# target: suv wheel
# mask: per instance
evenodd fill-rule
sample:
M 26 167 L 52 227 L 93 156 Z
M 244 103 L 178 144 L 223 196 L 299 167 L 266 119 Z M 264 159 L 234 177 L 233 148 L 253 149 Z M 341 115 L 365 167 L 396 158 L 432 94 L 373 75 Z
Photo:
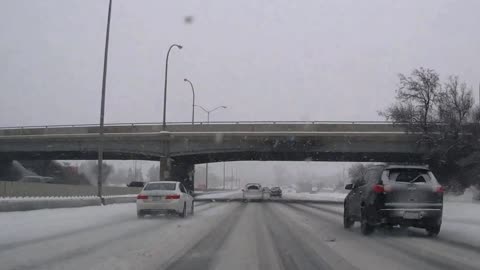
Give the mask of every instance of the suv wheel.
M 345 205 L 344 210 L 343 222 L 344 228 L 348 229 L 352 227 L 354 225 L 354 221 L 348 214 L 348 209 Z
M 375 227 L 372 225 L 368 223 L 368 220 L 366 212 L 362 207 L 361 216 L 361 231 L 363 235 L 368 235 L 372 233 L 373 233 Z

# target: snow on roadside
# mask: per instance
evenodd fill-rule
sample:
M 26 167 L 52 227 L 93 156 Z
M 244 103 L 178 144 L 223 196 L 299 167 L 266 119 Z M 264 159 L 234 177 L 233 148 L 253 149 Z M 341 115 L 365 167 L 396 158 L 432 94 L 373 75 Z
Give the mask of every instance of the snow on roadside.
M 339 202 L 343 202 L 347 194 L 348 193 L 332 192 L 320 192 L 316 193 L 285 193 L 283 194 L 283 198 L 287 200 L 290 199 L 304 199 L 311 200 L 328 201 Z
M 21 201 L 42 200 L 46 200 L 44 199 L 53 200 L 63 200 L 82 199 L 86 199 L 97 198 L 97 196 L 36 196 L 34 197 L 0 197 L 0 201 Z M 135 197 L 138 195 L 136 194 L 124 194 L 122 195 L 106 195 L 102 197 L 107 198 L 116 198 L 131 197 Z
M 480 227 L 480 203 L 466 202 L 465 203 L 459 202 L 444 202 L 444 216 L 448 219 L 452 221 L 459 221 L 467 219 L 468 220 L 477 221 Z
M 242 198 L 242 191 L 240 190 L 232 190 L 234 191 L 229 191 L 219 192 L 204 194 L 197 195 L 195 198 L 202 199 L 211 199 L 230 198 Z
M 76 208 L 43 209 L 39 210 L 22 212 L 0 212 L 0 224 L 2 224 L 2 230 L 0 230 L 0 246 L 10 243 L 13 239 L 16 242 L 23 241 L 60 234 L 92 226 L 111 223 L 131 219 L 136 219 L 136 204 L 113 204 L 101 207 L 99 206 L 91 206 Z
M 445 194 L 444 199 L 445 201 L 454 202 L 475 202 L 473 198 L 474 198 L 474 191 L 471 189 L 466 189 L 464 193 L 463 194 L 458 196 L 449 194 Z M 479 202 L 480 204 L 480 201 L 478 201 Z

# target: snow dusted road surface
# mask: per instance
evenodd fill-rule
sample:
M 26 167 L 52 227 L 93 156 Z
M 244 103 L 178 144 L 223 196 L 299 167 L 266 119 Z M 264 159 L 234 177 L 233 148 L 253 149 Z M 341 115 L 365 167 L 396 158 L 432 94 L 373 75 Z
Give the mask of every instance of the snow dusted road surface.
M 452 204 L 446 206 L 445 226 L 438 238 L 428 238 L 422 230 L 413 229 L 406 231 L 395 229 L 391 231 L 379 230 L 367 237 L 360 235 L 358 224 L 351 230 L 342 229 L 342 205 L 306 204 L 290 204 L 274 202 L 256 203 L 214 203 L 198 202 L 196 206 L 196 214 L 183 219 L 176 217 L 161 217 L 137 219 L 135 212 L 135 204 L 125 204 L 64 209 L 51 209 L 23 212 L 0 213 L 0 269 L 191 269 L 303 269 L 383 269 L 480 269 L 480 224 L 478 214 L 479 205 L 467 204 Z

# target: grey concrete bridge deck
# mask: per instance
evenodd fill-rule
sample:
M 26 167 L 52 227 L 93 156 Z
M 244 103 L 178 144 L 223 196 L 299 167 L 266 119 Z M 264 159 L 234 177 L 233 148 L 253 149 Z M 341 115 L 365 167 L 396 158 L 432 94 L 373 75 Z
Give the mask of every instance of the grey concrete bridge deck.
M 420 161 L 428 148 L 418 143 L 421 134 L 405 133 L 405 126 L 384 122 L 245 122 L 217 123 L 169 123 L 164 131 L 160 124 L 108 124 L 104 130 L 104 158 L 126 160 L 160 160 L 162 179 L 174 179 L 182 182 L 192 190 L 194 164 L 227 161 L 251 160 L 304 161 L 356 161 L 413 162 Z M 99 127 L 95 125 L 75 125 L 73 126 L 57 126 L 0 128 L 0 162 L 7 164 L 12 160 L 64 160 L 77 159 L 81 160 L 96 159 L 99 140 Z
M 170 132 L 274 132 L 278 131 L 283 132 L 317 131 L 340 132 L 397 132 L 404 133 L 405 129 L 403 125 L 390 122 L 376 121 L 241 121 L 239 122 L 213 122 L 207 123 L 203 122 L 189 123 L 168 123 L 166 130 Z M 92 134 L 99 133 L 99 125 L 62 125 L 28 126 L 0 127 L 0 136 L 38 135 L 59 134 Z M 163 131 L 161 123 L 118 123 L 114 124 L 106 124 L 104 128 L 104 133 L 142 133 L 159 132 Z
M 162 130 L 162 125 L 153 123 L 121 124 L 109 124 L 105 126 L 105 159 L 137 159 L 156 160 L 167 155 L 174 159 L 190 163 L 197 163 L 240 160 L 324 160 L 367 161 L 393 161 L 418 159 L 426 149 L 418 143 L 419 134 L 406 133 L 404 125 L 397 125 L 387 122 L 310 122 L 223 122 L 187 124 L 183 123 L 169 123 L 166 130 Z M 99 127 L 95 125 L 74 125 L 72 126 L 48 126 L 0 128 L 0 159 L 96 159 Z

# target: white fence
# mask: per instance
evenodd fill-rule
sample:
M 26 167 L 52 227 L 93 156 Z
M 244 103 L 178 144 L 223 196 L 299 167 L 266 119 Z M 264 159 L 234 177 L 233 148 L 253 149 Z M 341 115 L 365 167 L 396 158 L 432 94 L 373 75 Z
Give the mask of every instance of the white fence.
M 97 187 L 93 186 L 81 185 L 50 184 L 42 183 L 32 183 L 18 182 L 0 181 L 0 197 L 61 197 L 84 196 L 95 196 L 97 193 Z M 117 195 L 138 194 L 141 190 L 141 188 L 125 187 L 115 187 L 103 186 L 103 195 L 109 196 L 110 195 Z

